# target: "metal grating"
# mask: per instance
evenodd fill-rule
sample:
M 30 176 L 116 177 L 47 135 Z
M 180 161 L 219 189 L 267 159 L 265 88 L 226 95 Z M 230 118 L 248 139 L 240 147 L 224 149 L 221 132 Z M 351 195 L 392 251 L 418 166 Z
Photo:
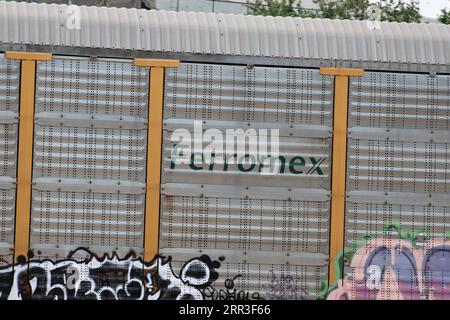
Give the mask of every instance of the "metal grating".
M 252 300 L 257 299 L 280 300 L 310 300 L 317 299 L 323 289 L 322 284 L 322 280 L 327 278 L 328 268 L 326 265 L 321 266 L 303 265 L 299 262 L 292 264 L 279 258 L 277 262 L 266 255 L 266 262 L 258 261 L 254 262 L 247 258 L 247 260 L 239 260 L 234 256 L 230 258 L 224 257 L 225 261 L 220 261 L 220 268 L 216 269 L 219 275 L 218 279 L 210 286 L 201 290 L 206 300 L 218 300 L 222 299 L 237 300 L 248 299 Z M 175 260 L 171 261 L 175 273 L 178 274 L 182 267 L 185 261 Z M 201 252 L 207 254 L 214 260 L 219 261 L 219 255 L 212 252 Z M 233 280 L 231 289 L 229 280 Z M 231 258 L 236 262 L 227 261 Z M 198 252 L 197 256 L 202 254 Z
M 213 254 L 218 250 L 225 259 L 223 277 L 243 274 L 238 285 L 246 292 L 258 292 L 266 298 L 267 274 L 272 269 L 278 270 L 283 280 L 286 275 L 283 270 L 289 270 L 298 281 L 299 295 L 282 294 L 277 298 L 284 299 L 314 298 L 321 280 L 327 280 L 326 260 L 328 255 L 330 191 L 330 150 L 332 119 L 332 79 L 321 76 L 318 70 L 197 64 L 185 63 L 178 69 L 166 70 L 164 123 L 160 250 L 162 254 L 172 256 L 174 261 L 186 261 L 198 254 Z M 173 165 L 172 150 L 179 141 L 172 141 L 172 135 L 178 129 L 185 129 L 192 134 L 193 153 L 203 152 L 197 146 L 205 147 L 207 143 L 194 136 L 195 128 L 194 121 L 202 126 L 203 131 L 214 128 L 225 135 L 227 129 L 254 129 L 279 130 L 279 155 L 286 158 L 286 168 L 268 176 L 261 173 L 257 168 L 246 172 L 236 165 L 227 165 L 222 158 L 212 166 L 204 162 L 194 170 L 190 163 Z M 289 169 L 289 160 L 301 156 L 305 161 L 295 173 Z M 220 289 L 225 279 L 220 279 L 214 284 Z M 314 163 L 319 163 L 319 170 L 314 169 Z M 306 255 L 313 260 L 304 259 Z
M 366 72 L 364 77 L 351 79 L 350 88 L 350 105 L 346 216 L 346 245 L 355 249 L 361 245 L 361 241 L 370 237 L 385 239 L 393 235 L 411 236 L 415 234 L 421 234 L 414 243 L 418 248 L 432 249 L 433 244 L 448 236 L 450 228 L 450 202 L 448 181 L 450 177 L 449 149 L 450 145 L 450 76 L 442 75 Z M 385 229 L 390 225 L 396 226 L 397 231 Z M 395 298 L 395 295 L 388 295 L 383 298 Z
M 161 222 L 161 228 L 162 240 L 160 244 L 162 248 L 187 248 L 267 251 L 272 252 L 310 252 L 328 254 L 328 232 L 329 224 L 328 213 L 329 202 L 296 201 L 255 199 L 240 199 L 212 197 L 163 196 L 162 210 L 168 218 Z
M 145 176 L 147 135 L 148 71 L 133 66 L 130 61 L 57 58 L 51 61 L 38 63 L 35 123 L 35 139 L 33 165 L 33 182 L 31 228 L 31 248 L 38 257 L 63 257 L 78 247 L 85 247 L 99 255 L 115 251 L 124 256 L 131 250 L 141 255 L 143 248 L 143 230 L 145 199 Z
M 0 264 L 8 264 L 12 262 L 12 252 L 14 245 L 15 208 L 16 190 L 17 152 L 18 126 L 19 94 L 20 70 L 20 64 L 16 61 L 6 60 L 3 54 L 0 54 Z

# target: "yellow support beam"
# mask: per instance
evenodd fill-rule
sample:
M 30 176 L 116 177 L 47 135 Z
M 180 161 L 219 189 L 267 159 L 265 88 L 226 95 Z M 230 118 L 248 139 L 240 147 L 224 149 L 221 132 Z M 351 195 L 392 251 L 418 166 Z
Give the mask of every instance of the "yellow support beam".
M 150 67 L 149 105 L 148 120 L 147 155 L 146 201 L 144 233 L 144 261 L 150 261 L 158 254 L 159 248 L 160 200 L 161 162 L 162 144 L 163 116 L 164 74 L 165 68 L 174 67 L 179 67 L 181 61 L 175 60 L 135 59 L 135 66 Z
M 20 100 L 19 119 L 18 154 L 17 171 L 17 185 L 16 208 L 14 243 L 14 262 L 25 262 L 28 257 L 29 245 L 30 223 L 31 197 L 32 171 L 33 145 L 34 123 L 35 97 L 36 65 L 38 60 L 50 60 L 53 55 L 44 53 L 10 52 L 5 52 L 5 57 L 9 59 L 21 60 Z
M 336 76 L 351 76 L 360 77 L 364 75 L 364 70 L 362 69 L 342 68 L 337 68 L 332 67 L 328 68 L 321 68 L 319 72 L 323 75 Z
M 142 67 L 152 67 L 171 68 L 178 68 L 180 65 L 180 61 L 178 60 L 157 59 L 147 59 L 135 58 L 133 63 L 137 66 Z
M 34 61 L 48 61 L 52 59 L 52 55 L 51 53 L 47 53 L 27 52 L 20 52 L 8 51 L 10 52 L 5 52 L 5 58 L 13 60 Z
M 335 68 L 321 68 L 320 72 L 323 75 L 335 76 L 334 89 L 333 143 L 331 189 L 331 217 L 330 240 L 329 275 L 329 285 L 332 286 L 337 281 L 336 258 L 344 252 L 345 234 L 345 208 L 346 186 L 347 152 L 347 140 L 348 108 L 349 76 L 362 76 L 365 70 L 359 69 Z M 343 271 L 343 264 L 339 270 Z

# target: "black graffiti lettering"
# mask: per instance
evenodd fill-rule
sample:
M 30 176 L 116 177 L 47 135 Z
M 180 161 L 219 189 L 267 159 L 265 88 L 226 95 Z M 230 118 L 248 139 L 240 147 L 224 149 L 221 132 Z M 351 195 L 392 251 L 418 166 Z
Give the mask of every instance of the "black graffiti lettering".
M 8 297 L 10 293 L 11 289 L 13 285 L 13 280 L 14 274 L 12 268 L 13 267 L 8 267 L 0 269 L 0 300 L 6 300 Z
M 208 298 L 212 300 L 247 300 L 254 299 L 261 300 L 260 294 L 257 291 L 251 294 L 243 290 L 239 290 L 235 288 L 235 280 L 242 275 L 238 275 L 231 279 L 227 278 L 224 282 L 225 289 L 217 289 L 211 286 L 206 287 L 203 291 L 205 298 Z
M 99 257 L 85 248 L 79 248 L 69 254 L 67 259 L 54 261 L 50 260 L 31 260 L 16 265 L 0 268 L 0 299 L 10 299 L 69 300 L 73 299 L 84 300 L 107 300 L 111 299 L 124 300 L 144 300 L 168 299 L 201 300 L 209 296 L 215 299 L 249 299 L 249 293 L 234 288 L 234 279 L 228 280 L 226 284 L 230 290 L 223 291 L 212 289 L 214 283 L 219 277 L 217 270 L 222 264 L 218 261 L 212 260 L 207 254 L 187 261 L 182 267 L 177 277 L 171 266 L 171 257 L 156 256 L 151 262 L 145 262 L 131 251 L 125 258 L 119 258 L 116 253 Z M 221 256 L 218 260 L 222 261 L 226 258 Z

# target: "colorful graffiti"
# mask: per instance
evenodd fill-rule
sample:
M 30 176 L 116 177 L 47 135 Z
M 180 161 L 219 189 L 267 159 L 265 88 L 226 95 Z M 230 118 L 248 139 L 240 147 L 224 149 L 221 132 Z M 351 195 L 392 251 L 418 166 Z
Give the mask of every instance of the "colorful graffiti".
M 327 299 L 332 300 L 445 300 L 450 299 L 450 241 L 442 239 L 427 240 L 419 248 L 414 241 L 408 241 L 401 237 L 386 236 L 369 240 L 354 253 L 350 263 L 351 275 L 345 276 L 343 280 L 339 280 L 337 287 L 329 293 Z
M 70 254 L 68 258 L 54 262 L 49 260 L 23 262 L 13 265 L 0 268 L 0 300 L 50 299 L 55 300 L 87 299 L 102 300 L 110 299 L 121 300 L 152 300 L 175 299 L 180 300 L 187 299 L 200 300 L 204 299 L 202 290 L 211 285 L 219 277 L 216 269 L 220 267 L 220 263 L 212 260 L 206 255 L 189 260 L 182 267 L 178 277 L 174 273 L 171 264 L 171 259 L 158 256 L 151 263 L 144 262 L 132 252 L 121 260 L 115 253 L 111 256 L 98 257 L 85 248 L 79 248 Z M 77 256 L 89 257 L 82 259 L 76 259 Z

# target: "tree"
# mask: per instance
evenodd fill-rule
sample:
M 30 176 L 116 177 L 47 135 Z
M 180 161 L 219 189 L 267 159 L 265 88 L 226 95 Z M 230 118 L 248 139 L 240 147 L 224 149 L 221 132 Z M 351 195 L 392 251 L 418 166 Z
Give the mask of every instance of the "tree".
M 370 3 L 369 0 L 312 0 L 317 5 L 318 9 L 314 10 L 304 8 L 301 1 L 289 0 L 256 0 L 255 3 L 248 3 L 250 14 L 257 15 L 285 16 L 304 17 L 339 19 L 366 20 L 371 20 L 397 22 L 421 22 L 420 10 L 417 1 L 406 2 L 405 0 L 379 0 L 374 4 Z
M 450 24 L 450 9 L 443 9 L 442 11 L 441 9 L 441 14 L 438 18 L 438 21 L 444 24 Z
M 398 22 L 406 22 L 410 23 L 413 22 L 419 23 L 422 19 L 418 2 L 412 1 L 409 3 L 405 3 L 404 1 L 394 0 L 387 0 L 383 1 L 379 0 L 377 4 L 381 10 L 381 21 Z
M 301 1 L 293 0 L 257 0 L 253 3 L 249 2 L 248 1 L 247 6 L 249 8 L 250 14 L 254 15 L 273 16 L 280 16 L 303 17 L 311 17 L 313 16 L 311 12 L 303 7 Z
M 370 5 L 368 0 L 343 0 L 339 1 L 321 0 L 312 0 L 319 7 L 318 13 L 316 17 L 334 19 L 343 19 L 360 20 L 364 20 L 368 19 L 368 14 L 367 12 Z

